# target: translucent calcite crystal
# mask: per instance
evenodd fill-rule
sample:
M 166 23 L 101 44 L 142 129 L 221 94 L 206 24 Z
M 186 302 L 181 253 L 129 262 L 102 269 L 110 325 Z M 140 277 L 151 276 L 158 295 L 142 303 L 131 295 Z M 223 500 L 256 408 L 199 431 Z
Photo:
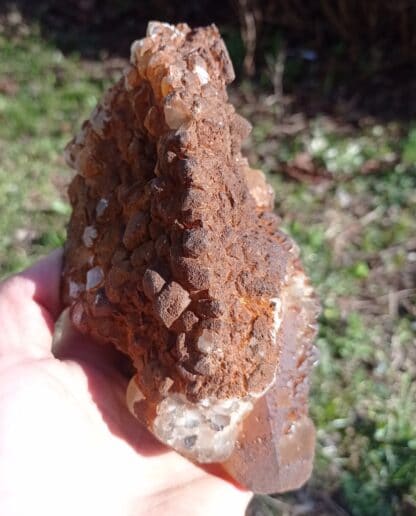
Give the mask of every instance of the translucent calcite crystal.
M 191 30 L 186 24 L 170 25 L 151 21 L 146 37 L 132 44 L 131 63 L 118 83 L 111 87 L 66 150 L 67 163 L 77 171 L 68 191 L 73 210 L 65 250 L 63 298 L 71 308 L 71 320 L 82 332 L 112 343 L 131 358 L 135 370 L 126 393 L 128 408 L 159 439 L 192 460 L 202 463 L 220 462 L 237 481 L 258 492 L 274 492 L 295 488 L 309 477 L 313 460 L 314 428 L 307 416 L 308 376 L 313 363 L 316 308 L 313 293 L 300 264 L 295 244 L 279 228 L 278 218 L 273 214 L 274 194 L 261 171 L 251 169 L 241 154 L 241 142 L 251 131 L 248 122 L 237 114 L 228 100 L 226 87 L 235 77 L 226 48 L 215 26 Z

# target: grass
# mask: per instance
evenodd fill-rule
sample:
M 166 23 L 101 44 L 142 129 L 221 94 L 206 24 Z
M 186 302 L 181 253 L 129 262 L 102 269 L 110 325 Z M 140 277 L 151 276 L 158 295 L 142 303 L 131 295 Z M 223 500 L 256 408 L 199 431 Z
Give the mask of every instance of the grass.
M 396 122 L 385 124 L 370 120 L 356 127 L 318 115 L 310 119 L 302 118 L 299 128 L 289 134 L 282 129 L 288 121 L 279 104 L 247 83 L 234 96 L 241 110 L 255 126 L 246 151 L 252 162 L 265 170 L 276 191 L 276 209 L 282 219 L 283 226 L 299 243 L 304 261 L 322 301 L 319 339 L 320 361 L 315 370 L 310 411 L 318 429 L 318 446 L 314 475 L 307 487 L 298 492 L 274 498 L 256 497 L 251 508 L 252 514 L 349 514 L 359 516 L 406 514 L 416 513 L 416 349 L 415 298 L 416 248 L 415 228 L 416 184 L 416 129 Z M 88 114 L 112 77 L 100 63 L 86 63 L 74 55 L 65 56 L 42 39 L 35 27 L 27 27 L 12 36 L 0 32 L 0 270 L 0 277 L 16 271 L 63 243 L 69 211 L 64 190 L 71 176 L 62 159 L 63 148 Z M 319 175 L 311 182 L 295 182 L 282 173 L 297 164 L 301 155 L 308 155 L 309 165 Z M 323 169 L 328 176 L 318 177 Z
M 415 299 L 415 246 L 416 166 L 411 158 L 416 148 L 414 128 L 372 125 L 360 129 L 326 128 L 323 120 L 318 117 L 310 121 L 300 134 L 276 144 L 273 159 L 269 159 L 270 137 L 258 127 L 254 134 L 257 155 L 267 143 L 266 153 L 260 156 L 259 165 L 270 163 L 268 173 L 277 194 L 277 208 L 284 226 L 300 245 L 304 261 L 322 301 L 322 312 L 318 342 L 321 356 L 314 378 L 311 413 L 318 426 L 318 446 L 315 474 L 309 486 L 310 496 L 322 497 L 322 492 L 330 491 L 336 502 L 349 514 L 368 516 L 413 513 L 416 509 L 416 491 L 415 402 L 416 398 Z M 301 152 L 307 152 L 318 165 L 333 173 L 333 181 L 310 186 L 289 181 L 277 172 L 281 163 L 290 162 Z M 369 175 L 362 172 L 369 160 L 378 160 L 378 169 Z M 401 296 L 407 297 L 401 306 Z
M 2 57 L 0 61 L 0 203 L 1 207 L 0 230 L 0 276 L 18 270 L 51 248 L 62 245 L 65 237 L 64 226 L 70 212 L 64 196 L 65 185 L 71 176 L 62 158 L 63 149 L 80 123 L 93 108 L 104 86 L 104 79 L 94 79 L 86 73 L 76 56 L 67 60 L 59 50 L 49 46 L 40 39 L 33 28 L 28 36 L 11 38 L 0 34 L 0 45 Z

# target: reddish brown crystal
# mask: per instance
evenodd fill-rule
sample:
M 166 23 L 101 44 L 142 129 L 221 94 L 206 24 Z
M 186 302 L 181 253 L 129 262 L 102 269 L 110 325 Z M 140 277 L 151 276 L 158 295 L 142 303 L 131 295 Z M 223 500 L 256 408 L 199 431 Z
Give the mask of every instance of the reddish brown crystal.
M 295 487 L 308 476 L 312 462 L 313 428 L 306 416 L 308 384 L 316 308 L 293 242 L 280 231 L 273 210 L 273 192 L 260 171 L 250 169 L 239 149 L 251 126 L 228 103 L 226 85 L 234 79 L 234 72 L 225 47 L 215 26 L 192 30 L 185 24 L 172 26 L 151 21 L 147 37 L 132 45 L 132 63 L 121 80 L 106 93 L 103 99 L 67 149 L 67 162 L 78 171 L 68 190 L 73 212 L 68 229 L 64 273 L 64 299 L 71 307 L 72 321 L 81 331 L 112 343 L 131 357 L 137 372 L 129 392 L 132 411 L 161 439 L 193 459 L 206 462 L 230 455 L 240 422 L 246 417 L 236 448 L 225 466 L 241 482 L 258 491 L 275 491 Z M 165 436 L 166 425 L 176 426 L 170 415 L 175 406 L 189 420 L 176 436 Z M 269 475 L 261 483 L 253 481 L 253 471 L 267 460 Z M 191 436 L 194 415 L 202 431 Z M 217 451 L 210 455 L 210 438 Z M 299 435 L 304 445 L 298 449 Z
M 275 382 L 265 395 L 258 400 L 253 410 L 244 421 L 238 441 L 232 456 L 224 465 L 225 469 L 239 482 L 257 493 L 276 493 L 298 488 L 308 479 L 312 471 L 315 443 L 315 430 L 312 422 L 307 416 L 307 406 L 310 368 L 316 360 L 316 348 L 310 344 L 316 330 L 311 316 L 315 308 L 309 292 L 310 288 L 301 272 L 294 270 L 282 300 L 284 306 L 282 321 L 278 338 L 281 343 L 281 353 Z M 298 287 L 297 282 L 303 284 L 307 301 L 300 304 L 296 292 Z

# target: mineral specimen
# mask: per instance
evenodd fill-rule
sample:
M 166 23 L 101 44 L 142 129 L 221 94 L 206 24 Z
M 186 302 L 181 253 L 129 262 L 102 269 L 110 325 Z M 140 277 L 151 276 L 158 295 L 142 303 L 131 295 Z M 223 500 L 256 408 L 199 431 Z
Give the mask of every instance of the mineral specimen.
M 241 142 L 250 132 L 250 124 L 235 112 L 228 100 L 226 87 L 234 78 L 233 68 L 224 44 L 215 26 L 191 30 L 186 24 L 170 25 L 151 21 L 145 38 L 132 44 L 131 63 L 121 80 L 109 90 L 66 150 L 67 163 L 77 171 L 68 191 L 73 209 L 65 252 L 63 297 L 71 309 L 72 321 L 82 332 L 113 343 L 132 360 L 135 372 L 126 393 L 129 409 L 162 441 L 187 457 L 200 463 L 219 462 L 238 482 L 258 492 L 275 492 L 299 487 L 311 473 L 314 445 L 314 428 L 307 415 L 308 378 L 314 358 L 315 323 L 317 308 L 313 293 L 300 264 L 296 245 L 280 231 L 277 217 L 272 212 L 275 198 L 261 171 L 251 169 L 241 154 Z

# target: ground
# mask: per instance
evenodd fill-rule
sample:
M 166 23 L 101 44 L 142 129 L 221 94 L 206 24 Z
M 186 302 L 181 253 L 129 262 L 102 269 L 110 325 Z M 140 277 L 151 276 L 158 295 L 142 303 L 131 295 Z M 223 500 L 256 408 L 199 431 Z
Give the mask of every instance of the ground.
M 416 345 L 416 221 L 416 126 L 389 118 L 387 123 L 365 115 L 353 121 L 347 116 L 336 117 L 317 113 L 306 116 L 277 91 L 267 91 L 249 82 L 241 82 L 230 92 L 239 110 L 255 126 L 245 151 L 252 164 L 265 170 L 276 191 L 276 208 L 284 228 L 298 241 L 304 262 L 322 301 L 319 338 L 320 360 L 314 371 L 311 412 L 318 429 L 317 457 L 313 477 L 305 488 L 289 495 L 273 497 L 256 497 L 250 510 L 252 515 L 348 514 L 362 516 L 416 514 Z M 91 111 L 106 86 L 119 75 L 123 62 L 119 58 L 91 61 L 71 53 L 65 55 L 41 36 L 36 24 L 25 23 L 16 12 L 0 30 L 0 245 L 0 278 L 21 269 L 64 242 L 66 224 L 70 211 L 64 191 L 71 175 L 62 158 L 64 146 Z

